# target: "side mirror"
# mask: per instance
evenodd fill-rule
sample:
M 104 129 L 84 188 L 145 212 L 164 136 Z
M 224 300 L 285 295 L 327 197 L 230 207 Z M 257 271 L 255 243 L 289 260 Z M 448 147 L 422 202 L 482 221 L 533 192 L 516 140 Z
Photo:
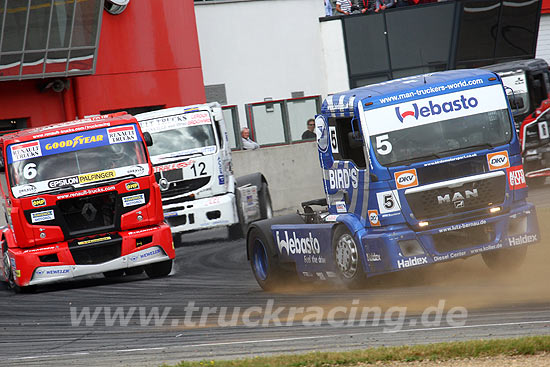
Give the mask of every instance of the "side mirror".
M 148 145 L 148 147 L 153 145 L 153 140 L 151 134 L 148 132 L 143 132 L 144 140 L 147 147 Z

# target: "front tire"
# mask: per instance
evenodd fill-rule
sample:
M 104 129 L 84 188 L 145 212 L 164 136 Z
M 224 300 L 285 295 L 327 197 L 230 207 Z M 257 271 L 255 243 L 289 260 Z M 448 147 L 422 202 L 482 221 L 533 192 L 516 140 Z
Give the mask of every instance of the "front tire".
M 170 274 L 173 265 L 173 261 L 172 259 L 164 261 L 155 263 L 148 265 L 145 267 L 145 271 L 149 278 L 155 278 L 164 277 Z
M 515 248 L 509 248 L 497 250 L 495 251 L 483 252 L 482 255 L 483 260 L 490 270 L 500 272 L 517 270 L 523 263 L 525 259 L 527 251 L 527 246 L 523 246 Z
M 345 225 L 339 225 L 334 232 L 332 242 L 334 257 L 338 274 L 340 279 L 348 289 L 355 289 L 364 287 L 366 280 L 358 246 L 355 239 Z

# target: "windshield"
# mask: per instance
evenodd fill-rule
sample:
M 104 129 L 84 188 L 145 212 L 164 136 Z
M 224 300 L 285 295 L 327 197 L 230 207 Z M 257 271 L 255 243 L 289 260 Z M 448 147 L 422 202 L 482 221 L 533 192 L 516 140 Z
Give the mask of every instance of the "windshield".
M 463 90 L 451 93 L 437 94 L 427 98 L 407 100 L 403 103 L 393 104 L 365 111 L 364 116 L 370 137 L 370 142 L 379 163 L 386 166 L 391 165 L 409 164 L 416 161 L 437 159 L 441 157 L 469 152 L 508 143 L 512 137 L 512 126 L 505 94 L 501 84 L 494 84 L 489 86 Z
M 416 160 L 428 160 L 475 150 L 482 148 L 488 148 L 508 143 L 512 136 L 511 126 L 507 109 L 494 111 L 463 117 L 433 123 L 385 133 L 371 137 L 371 144 L 376 147 L 378 141 L 378 146 L 382 146 L 385 142 L 393 148 L 386 154 L 389 149 L 384 150 L 380 149 L 375 150 L 378 161 L 383 165 L 407 164 Z
M 507 73 L 501 75 L 502 81 L 505 87 L 505 90 L 509 99 L 511 108 L 514 115 L 520 115 L 528 112 L 530 107 L 529 95 L 528 95 L 526 79 L 525 72 L 521 71 L 517 72 Z
M 7 147 L 8 173 L 13 195 L 19 197 L 37 193 L 55 192 L 62 188 L 69 188 L 74 189 L 100 181 L 128 177 L 148 175 L 148 165 L 146 153 L 143 144 L 134 124 L 131 124 L 51 137 L 17 144 L 12 144 Z
M 140 121 L 143 130 L 149 132 L 153 139 L 153 145 L 149 149 L 150 155 L 155 157 L 164 156 L 167 158 L 183 155 L 190 155 L 198 153 L 207 154 L 212 153 L 216 151 L 216 142 L 209 112 L 205 111 L 200 111 L 162 117 L 149 120 Z

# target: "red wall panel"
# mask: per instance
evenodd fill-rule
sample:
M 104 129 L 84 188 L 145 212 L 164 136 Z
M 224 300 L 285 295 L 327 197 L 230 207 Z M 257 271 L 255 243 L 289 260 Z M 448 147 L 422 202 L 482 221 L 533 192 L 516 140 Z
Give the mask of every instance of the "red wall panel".
M 131 0 L 127 8 L 122 14 L 112 15 L 104 11 L 95 74 L 90 76 L 77 77 L 71 78 L 71 88 L 63 93 L 56 93 L 49 89 L 41 93 L 38 87 L 44 80 L 0 82 L 0 119 L 29 117 L 29 127 L 69 120 L 87 115 L 97 114 L 101 111 L 158 105 L 165 105 L 169 107 L 205 102 L 205 98 L 200 57 L 193 2 L 188 0 Z
M 550 0 L 542 0 L 542 6 L 541 13 L 550 13 Z

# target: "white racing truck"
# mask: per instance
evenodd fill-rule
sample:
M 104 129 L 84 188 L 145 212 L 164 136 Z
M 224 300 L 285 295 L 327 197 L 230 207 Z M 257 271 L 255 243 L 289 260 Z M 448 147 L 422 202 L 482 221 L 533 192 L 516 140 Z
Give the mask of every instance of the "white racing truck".
M 248 224 L 253 221 L 272 217 L 271 199 L 266 179 L 260 172 L 235 179 L 232 171 L 231 150 L 221 108 L 217 102 L 183 107 L 176 107 L 135 115 L 143 130 L 151 134 L 154 143 L 149 150 L 154 169 L 156 179 L 160 186 L 165 219 L 171 227 L 175 243 L 179 243 L 183 232 L 224 226 L 228 226 L 229 239 L 241 238 L 245 232 Z

